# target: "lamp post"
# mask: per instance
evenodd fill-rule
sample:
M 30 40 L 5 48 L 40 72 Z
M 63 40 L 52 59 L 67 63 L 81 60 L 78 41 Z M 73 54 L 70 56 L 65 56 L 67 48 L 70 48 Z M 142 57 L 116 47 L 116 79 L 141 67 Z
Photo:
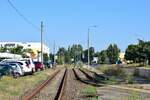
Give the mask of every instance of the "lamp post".
M 89 26 L 88 29 L 88 36 L 87 40 L 88 44 L 87 42 L 88 48 L 88 69 L 90 66 L 89 67 L 90 64 L 90 52 L 89 48 L 90 40 L 90 29 L 92 28 L 96 28 L 98 26 L 95 25 L 93 26 Z
M 43 22 L 41 20 L 41 61 L 43 67 Z

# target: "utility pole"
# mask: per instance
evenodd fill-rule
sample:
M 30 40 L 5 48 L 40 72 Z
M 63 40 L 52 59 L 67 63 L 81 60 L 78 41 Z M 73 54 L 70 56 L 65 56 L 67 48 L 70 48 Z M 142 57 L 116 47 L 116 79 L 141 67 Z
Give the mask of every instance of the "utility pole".
M 88 47 L 88 67 L 89 69 L 90 61 L 90 57 L 89 56 L 90 56 L 89 43 L 89 36 L 90 28 L 88 28 L 88 36 L 87 40 L 88 44 L 87 42 Z
M 55 53 L 56 45 L 54 40 L 54 43 L 53 51 L 54 59 L 54 65 L 56 61 L 55 60 Z
M 90 49 L 89 51 L 90 47 L 89 49 L 90 39 L 90 28 L 96 28 L 98 26 L 94 25 L 96 26 L 92 26 L 88 27 L 88 35 L 87 39 L 88 51 L 88 69 L 90 66 Z
M 41 20 L 41 62 L 43 66 L 43 22 Z

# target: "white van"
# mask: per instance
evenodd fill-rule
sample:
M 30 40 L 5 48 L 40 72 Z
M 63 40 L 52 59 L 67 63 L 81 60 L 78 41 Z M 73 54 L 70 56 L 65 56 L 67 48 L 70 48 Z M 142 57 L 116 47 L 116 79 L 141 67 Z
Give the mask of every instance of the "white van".
M 32 58 L 25 58 L 19 61 L 26 61 L 29 65 L 30 69 L 31 68 L 33 74 L 35 71 L 35 66 Z

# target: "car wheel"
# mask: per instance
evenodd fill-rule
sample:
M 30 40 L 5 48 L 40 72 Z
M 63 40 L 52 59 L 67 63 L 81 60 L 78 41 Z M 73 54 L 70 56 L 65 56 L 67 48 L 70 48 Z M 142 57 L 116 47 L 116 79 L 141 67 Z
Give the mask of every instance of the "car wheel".
M 21 76 L 20 73 L 15 73 L 13 77 L 16 78 L 20 77 Z
M 32 69 L 31 73 L 34 74 L 34 70 Z
M 36 70 L 32 68 L 32 73 L 36 72 L 34 71 Z

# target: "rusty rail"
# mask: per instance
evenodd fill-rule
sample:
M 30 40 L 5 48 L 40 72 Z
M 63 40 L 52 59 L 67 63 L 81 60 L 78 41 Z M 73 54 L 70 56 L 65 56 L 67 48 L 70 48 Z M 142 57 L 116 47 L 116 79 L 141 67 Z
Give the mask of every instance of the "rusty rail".
M 30 100 L 37 94 L 50 82 L 60 71 L 61 70 L 59 70 L 55 71 L 52 75 L 49 76 L 47 80 L 43 81 L 43 82 L 33 89 L 33 91 L 26 93 L 22 96 L 21 95 L 21 100 Z
M 82 79 L 82 78 L 81 79 L 75 70 L 75 69 L 73 69 L 74 74 L 77 80 L 81 81 L 82 82 L 86 84 L 89 84 L 90 85 L 99 87 L 98 86 L 103 86 L 101 84 L 98 84 L 94 82 L 90 82 Z M 91 76 L 87 75 L 86 78 L 91 79 Z M 78 69 L 79 70 L 79 69 Z M 87 76 L 88 76 L 88 77 Z M 90 78 L 89 78 L 90 77 Z M 93 79 L 92 79 L 93 80 Z
M 62 100 L 62 97 L 64 93 L 64 91 L 67 81 L 68 70 L 66 69 L 61 82 L 58 89 L 57 93 L 54 100 Z
M 80 69 L 79 70 L 90 80 L 91 80 L 96 83 L 98 82 L 98 80 L 94 78 L 85 72 L 84 70 Z
M 96 72 L 86 69 L 84 70 L 88 70 L 86 71 L 93 73 L 95 76 L 101 78 L 103 80 L 109 80 L 109 77 L 103 74 L 97 74 Z

